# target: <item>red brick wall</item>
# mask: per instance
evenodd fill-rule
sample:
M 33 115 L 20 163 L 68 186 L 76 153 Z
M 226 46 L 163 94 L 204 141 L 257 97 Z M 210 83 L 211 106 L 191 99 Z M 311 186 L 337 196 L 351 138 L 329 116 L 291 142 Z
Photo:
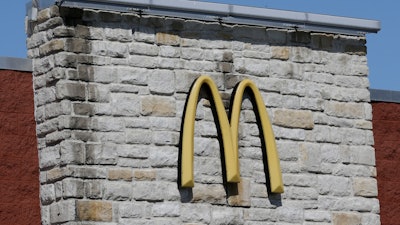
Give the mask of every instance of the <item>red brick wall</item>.
M 0 225 L 11 225 L 40 224 L 39 182 L 37 145 L 35 129 L 32 81 L 32 73 L 6 70 L 0 70 L 0 193 Z
M 375 141 L 376 157 L 378 181 L 378 188 L 381 211 L 381 219 L 382 225 L 400 225 L 400 221 L 399 217 L 400 213 L 400 103 L 392 103 L 378 102 L 372 104 L 373 108 L 373 129 Z

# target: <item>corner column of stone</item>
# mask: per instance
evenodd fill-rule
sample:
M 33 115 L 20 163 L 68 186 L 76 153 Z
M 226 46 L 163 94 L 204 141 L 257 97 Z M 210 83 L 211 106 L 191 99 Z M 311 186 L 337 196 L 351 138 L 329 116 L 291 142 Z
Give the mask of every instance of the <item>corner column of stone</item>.
M 28 36 L 28 56 L 33 59 L 37 132 L 40 166 L 42 224 L 106 224 L 258 224 L 262 223 L 285 224 L 379 224 L 379 203 L 377 199 L 376 174 L 369 97 L 365 37 L 285 30 L 252 26 L 227 25 L 201 21 L 84 9 L 60 8 L 55 6 L 39 11 L 37 21 L 31 23 L 33 30 Z M 280 157 L 285 189 L 282 195 L 269 194 L 267 190 L 257 121 L 249 101 L 244 100 L 239 135 L 241 183 L 238 187 L 239 195 L 228 194 L 224 185 L 217 131 L 208 101 L 201 100 L 197 109 L 195 135 L 195 186 L 189 199 L 180 192 L 177 183 L 179 143 L 181 120 L 188 92 L 194 80 L 202 74 L 209 74 L 216 83 L 227 106 L 233 88 L 241 79 L 250 78 L 258 85 L 271 117 Z

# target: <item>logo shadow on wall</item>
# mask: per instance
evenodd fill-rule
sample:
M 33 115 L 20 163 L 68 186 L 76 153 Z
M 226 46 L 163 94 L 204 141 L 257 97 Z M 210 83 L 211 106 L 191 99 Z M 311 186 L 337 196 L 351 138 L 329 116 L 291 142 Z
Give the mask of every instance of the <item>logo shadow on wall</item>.
M 275 138 L 266 108 L 261 95 L 255 84 L 250 80 L 246 79 L 238 83 L 234 89 L 230 100 L 229 117 L 227 114 L 221 97 L 215 82 L 208 76 L 200 76 L 192 85 L 188 96 L 186 100 L 181 126 L 181 130 L 179 146 L 178 171 L 178 186 L 181 197 L 181 201 L 185 203 L 193 201 L 194 173 L 194 133 L 196 113 L 198 104 L 201 99 L 205 98 L 209 100 L 214 120 L 217 130 L 217 135 L 220 147 L 220 157 L 222 168 L 222 176 L 223 184 L 229 205 L 236 206 L 251 206 L 250 199 L 250 190 L 245 190 L 250 188 L 250 181 L 241 178 L 239 166 L 239 123 L 241 107 L 244 98 L 249 98 L 252 104 L 255 115 L 261 143 L 262 159 L 264 166 L 264 171 L 268 198 L 271 204 L 278 206 L 282 205 L 280 193 L 284 192 L 279 157 L 276 148 Z M 247 199 L 242 193 L 247 193 Z

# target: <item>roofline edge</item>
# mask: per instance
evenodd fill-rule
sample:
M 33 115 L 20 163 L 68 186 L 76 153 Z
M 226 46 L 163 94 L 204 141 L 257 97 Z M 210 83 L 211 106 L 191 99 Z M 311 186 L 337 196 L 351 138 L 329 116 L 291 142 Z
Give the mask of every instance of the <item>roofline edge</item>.
M 263 8 L 209 2 L 180 0 L 169 1 L 161 0 L 33 0 L 33 4 L 29 4 L 37 10 L 40 10 L 55 5 L 78 8 L 87 8 L 125 12 L 140 12 L 144 14 L 190 18 L 209 21 L 215 21 L 228 23 L 265 26 L 312 31 L 356 35 L 364 35 L 367 33 L 376 33 L 381 30 L 381 25 L 379 21 L 375 20 L 362 19 L 301 12 Z M 35 12 L 34 14 L 27 4 L 27 15 L 30 15 L 34 21 Z
M 385 90 L 379 89 L 370 89 L 371 98 L 371 102 L 385 102 L 400 103 L 400 91 Z
M 30 59 L 25 58 L 5 57 L 0 57 L 0 70 L 13 70 L 18 71 L 31 72 L 33 71 L 32 64 L 32 60 Z

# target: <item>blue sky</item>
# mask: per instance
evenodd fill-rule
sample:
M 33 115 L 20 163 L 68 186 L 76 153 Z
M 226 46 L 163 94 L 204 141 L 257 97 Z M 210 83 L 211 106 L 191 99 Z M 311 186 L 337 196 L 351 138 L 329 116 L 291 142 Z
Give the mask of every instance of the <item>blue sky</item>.
M 379 20 L 382 24 L 382 30 L 377 34 L 367 34 L 368 62 L 370 70 L 370 84 L 371 88 L 379 89 L 394 90 L 400 91 L 400 74 L 396 66 L 400 64 L 400 58 L 398 53 L 400 52 L 400 46 L 398 39 L 400 36 L 400 30 L 397 25 L 400 20 L 400 1 L 387 0 L 304 0 L 208 0 L 206 1 L 261 7 L 306 12 L 325 14 L 358 18 Z M 9 0 L 2 2 L 0 9 L 0 25 L 1 29 L 0 40 L 0 56 L 16 57 L 25 58 L 26 54 L 25 36 L 24 27 L 25 7 L 27 0 Z

